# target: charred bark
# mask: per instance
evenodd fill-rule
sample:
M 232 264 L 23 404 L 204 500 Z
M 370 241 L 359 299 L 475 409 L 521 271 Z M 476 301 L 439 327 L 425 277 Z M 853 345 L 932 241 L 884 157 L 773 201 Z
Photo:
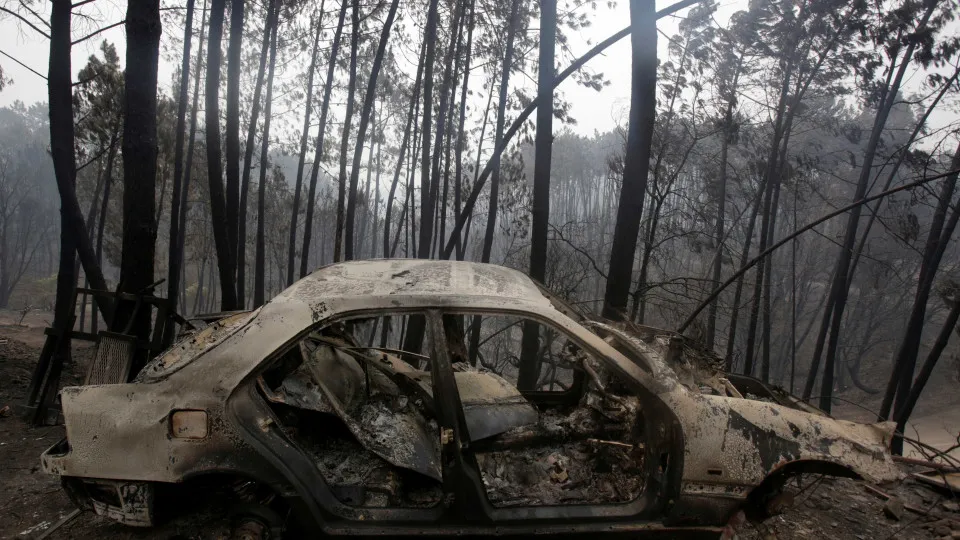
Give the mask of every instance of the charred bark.
M 57 277 L 55 309 L 53 327 L 66 332 L 72 324 L 74 308 L 72 298 L 77 279 L 75 265 L 77 245 L 76 236 L 82 236 L 83 228 L 77 229 L 71 223 L 76 216 L 71 214 L 72 207 L 76 206 L 76 213 L 80 210 L 75 191 L 76 169 L 71 81 L 71 0 L 53 0 L 51 4 L 48 82 L 49 116 L 51 155 L 61 201 L 60 214 L 61 220 L 59 265 Z M 61 340 L 63 344 L 58 352 L 62 361 L 70 358 L 70 335 Z
M 910 388 L 908 396 L 904 398 L 898 409 L 895 419 L 897 423 L 896 433 L 904 434 L 906 430 L 906 425 L 938 361 L 950 340 L 951 335 L 957 328 L 957 324 L 960 319 L 960 301 L 953 299 L 950 311 L 915 381 Z M 903 437 L 895 436 L 891 444 L 893 453 L 902 455 L 903 449 Z
M 431 161 L 431 175 L 429 199 L 429 205 L 421 206 L 422 220 L 429 214 L 431 226 L 430 237 L 432 239 L 428 257 L 432 257 L 434 253 L 434 247 L 441 238 L 439 223 L 434 223 L 441 218 L 438 209 L 438 204 L 445 204 L 440 198 L 441 168 L 442 156 L 449 150 L 447 134 L 449 133 L 448 126 L 450 118 L 448 118 L 451 99 L 453 74 L 453 61 L 458 31 L 461 26 L 463 11 L 463 0 L 459 0 L 454 6 L 454 10 L 449 29 L 450 42 L 447 48 L 444 58 L 444 70 L 441 81 L 440 98 L 439 106 L 437 110 L 436 127 L 433 155 Z
M 322 32 L 323 10 L 324 3 L 321 1 L 320 15 L 316 23 L 316 27 L 310 65 L 308 69 L 308 78 L 304 119 L 303 127 L 301 136 L 293 203 L 289 233 L 286 284 L 291 285 L 294 280 L 294 272 L 296 249 L 296 235 L 303 179 L 303 172 L 305 164 L 312 107 L 314 80 L 315 71 L 319 47 L 319 39 Z
M 632 272 L 648 176 L 656 105 L 657 38 L 655 6 L 653 0 L 631 0 L 632 85 L 630 114 L 623 177 L 611 254 L 602 314 L 606 319 L 619 320 L 624 319 L 632 276 Z
M 721 138 L 720 168 L 718 181 L 719 189 L 717 207 L 717 217 L 715 229 L 715 235 L 717 246 L 712 271 L 712 278 L 715 287 L 720 284 L 722 273 L 723 254 L 725 242 L 725 217 L 728 159 L 734 119 L 733 112 L 736 102 L 735 91 L 738 85 L 742 56 L 737 65 L 729 98 L 723 119 L 723 127 Z M 709 308 L 705 341 L 706 347 L 710 350 L 714 350 L 716 331 L 716 323 L 719 301 L 714 301 Z
M 739 320 L 739 311 L 744 281 L 744 277 L 740 276 L 737 282 L 732 306 L 725 360 L 725 371 L 732 371 L 733 367 L 735 345 L 737 329 Z M 758 189 L 746 232 L 744 245 L 739 264 L 740 269 L 748 263 L 750 249 L 761 202 L 765 191 L 765 184 L 763 181 Z
M 823 345 L 826 340 L 826 357 L 820 395 L 820 407 L 826 411 L 830 412 L 833 387 L 834 366 L 843 314 L 849 289 L 848 284 L 853 249 L 857 234 L 862 207 L 858 205 L 849 214 L 843 243 L 838 255 L 820 334 L 818 338 L 809 376 L 805 386 L 804 399 L 809 398 L 812 389 L 823 351 Z M 880 103 L 868 141 L 855 193 L 854 200 L 859 200 L 865 196 L 872 171 L 873 164 L 887 119 L 897 97 L 906 70 L 918 42 L 913 39 L 906 48 L 905 53 L 895 76 L 891 67 L 887 82 L 880 92 Z M 927 7 L 917 26 L 918 30 L 924 28 L 932 15 L 937 3 L 935 0 L 926 3 Z M 824 339 L 826 330 L 829 329 L 829 339 Z
M 386 19 L 383 24 L 379 41 L 368 81 L 367 89 L 361 113 L 353 156 L 346 213 L 346 236 L 345 259 L 351 261 L 354 257 L 354 231 L 357 201 L 357 189 L 362 152 L 367 130 L 376 96 L 376 86 L 383 59 L 398 6 L 399 0 L 392 0 Z M 356 60 L 355 47 L 352 47 L 351 66 L 353 71 L 352 76 L 355 80 L 355 68 Z M 342 173 L 345 166 L 345 155 L 342 159 Z M 359 29 L 355 25 L 354 33 Z
M 535 156 L 533 192 L 530 267 L 530 277 L 545 284 L 549 206 L 552 141 L 554 59 L 556 34 L 556 0 L 541 0 L 538 82 L 538 99 L 541 104 L 537 111 L 537 125 L 535 139 Z M 538 323 L 525 321 L 523 328 L 517 387 L 522 390 L 532 390 L 536 387 L 540 369 L 537 360 L 539 346 Z
M 50 51 L 48 69 L 48 88 L 51 153 L 61 205 L 61 228 L 60 259 L 56 290 L 55 327 L 64 328 L 70 323 L 73 313 L 72 295 L 76 282 L 74 267 L 75 256 L 79 255 L 84 272 L 93 287 L 97 289 L 106 290 L 107 286 L 90 241 L 83 233 L 86 229 L 82 212 L 76 194 L 76 160 L 75 156 L 71 70 L 71 3 L 66 0 L 56 0 L 52 2 L 50 21 Z M 98 308 L 106 321 L 112 320 L 113 304 L 105 300 L 98 303 Z M 65 347 L 60 350 L 69 351 L 69 340 L 64 340 Z
M 316 192 L 316 188 L 324 146 L 325 130 L 335 69 L 348 3 L 344 0 L 342 2 L 336 30 L 334 36 L 329 59 L 323 99 L 316 142 L 314 160 L 311 172 L 310 189 L 309 187 L 304 229 L 303 245 L 301 255 L 300 278 L 307 274 L 309 263 L 309 254 L 312 231 Z
M 428 210 L 431 204 L 429 199 L 431 164 L 430 146 L 432 127 L 433 87 L 433 77 L 436 49 L 438 9 L 438 0 L 430 0 L 424 36 L 426 47 L 424 58 L 424 77 L 421 164 L 421 226 L 417 256 L 423 259 L 430 258 L 432 220 Z M 410 323 L 403 340 L 405 350 L 420 351 L 425 328 L 425 321 L 420 317 L 415 317 Z
M 430 0 L 427 16 L 424 38 L 426 42 L 424 80 L 421 160 L 421 212 L 419 238 L 419 244 L 417 254 L 418 258 L 430 258 L 433 220 L 428 210 L 432 205 L 430 198 L 431 187 L 430 182 L 431 168 L 431 147 L 430 143 L 432 130 L 434 67 L 435 62 L 438 18 L 438 0 Z M 415 344 L 418 350 L 423 331 L 422 324 L 416 325 L 412 324 L 406 338 L 409 342 L 412 335 L 418 338 L 410 343 Z
M 502 67 L 499 94 L 495 141 L 495 148 L 501 148 L 504 143 L 504 129 L 509 81 L 512 65 L 515 35 L 518 24 L 518 16 L 520 0 L 513 0 L 511 4 L 511 11 L 507 31 L 506 45 Z M 483 243 L 481 261 L 486 262 L 490 261 L 493 240 L 497 216 L 500 178 L 500 153 L 496 153 L 493 158 L 490 188 L 490 200 L 488 210 L 487 221 Z M 455 230 L 454 235 L 460 232 Z
M 230 251 L 231 266 L 237 273 L 238 263 L 238 231 L 240 175 L 240 75 L 242 68 L 242 50 L 245 0 L 231 0 L 231 15 L 228 52 L 226 109 L 226 206 L 227 238 Z
M 183 159 L 186 130 L 186 116 L 189 94 L 192 32 L 195 0 L 187 0 L 187 7 L 184 29 L 184 42 L 181 67 L 181 78 L 179 91 L 174 158 L 174 174 L 171 201 L 170 227 L 168 247 L 168 275 L 167 280 L 168 288 L 167 297 L 171 311 L 176 312 L 178 303 L 181 269 L 181 259 L 178 255 L 179 237 L 182 233 L 180 227 L 181 200 L 183 196 Z M 169 325 L 164 337 L 165 343 L 170 343 L 173 337 L 173 325 Z
M 178 260 L 182 263 L 184 256 L 186 232 L 186 217 L 188 209 L 187 205 L 192 174 L 199 105 L 200 84 L 204 51 L 204 35 L 206 28 L 206 13 L 207 1 L 205 0 L 202 18 L 197 59 L 197 72 L 195 77 L 191 109 L 190 130 L 183 181 L 182 192 L 180 203 L 181 211 L 179 215 L 179 229 L 180 233 L 177 238 L 176 253 Z M 198 291 L 202 284 L 202 279 L 198 284 Z M 184 291 L 183 301 L 185 305 L 186 299 Z M 193 308 L 196 312 L 196 301 Z M 181 273 L 185 277 L 185 271 Z
M 263 82 L 265 76 L 271 33 L 277 22 L 279 7 L 277 0 L 269 0 L 260 54 L 259 63 L 251 111 L 251 116 L 246 138 L 239 205 L 237 252 L 237 286 L 238 306 L 245 307 L 246 269 L 246 261 L 247 213 L 249 188 L 257 126 L 261 109 L 261 98 Z
M 258 206 L 254 286 L 254 308 L 262 306 L 265 300 L 265 232 L 266 212 L 265 195 L 266 191 L 267 173 L 269 162 L 269 141 L 272 116 L 272 99 L 277 49 L 277 37 L 279 24 L 275 21 L 270 38 L 270 53 L 269 68 L 266 83 L 266 92 L 264 110 L 264 128 L 261 146 L 259 183 L 258 188 Z
M 461 210 L 461 199 L 463 187 L 463 154 L 466 142 L 465 125 L 469 79 L 476 14 L 475 13 L 475 0 L 471 0 L 470 5 L 470 16 L 465 53 L 466 57 L 463 63 L 463 76 L 460 100 L 460 111 L 457 140 L 455 152 L 454 213 L 454 217 L 458 216 Z M 462 261 L 464 244 L 461 240 L 460 235 L 456 235 L 454 240 L 456 244 L 456 258 Z
M 912 381 L 920 346 L 929 298 L 943 254 L 957 225 L 960 211 L 954 209 L 947 221 L 947 214 L 952 204 L 958 178 L 958 174 L 951 174 L 944 182 L 925 244 L 913 306 L 899 346 L 893 368 L 880 409 L 879 416 L 884 420 L 889 416 L 896 397 L 893 411 L 899 419 L 910 398 Z M 951 171 L 960 170 L 960 146 L 958 146 L 950 166 Z
M 126 55 L 124 124 L 122 146 L 124 175 L 122 255 L 120 269 L 119 291 L 143 295 L 154 281 L 155 248 L 157 229 L 155 218 L 155 200 L 158 144 L 157 131 L 157 84 L 161 28 L 159 0 L 141 0 L 128 3 L 126 19 L 127 51 Z M 117 332 L 129 326 L 140 341 L 150 339 L 151 309 L 139 309 L 138 302 L 120 301 L 110 328 Z M 148 359 L 145 355 L 136 354 L 130 373 L 133 377 Z
M 386 204 L 384 224 L 383 243 L 383 252 L 385 257 L 394 253 L 390 246 L 390 228 L 393 205 L 400 176 L 404 163 L 404 158 L 409 141 L 411 127 L 416 121 L 415 105 L 419 101 L 420 91 L 423 76 L 425 41 L 421 47 L 421 51 L 414 86 L 409 105 L 407 119 L 398 153 L 397 163 Z M 398 221 L 397 233 L 402 229 L 403 217 Z
M 495 148 L 491 159 L 479 174 L 464 204 L 464 208 L 457 217 L 456 223 L 451 235 L 451 239 L 441 251 L 440 256 L 444 258 L 449 258 L 458 241 L 457 236 L 462 234 L 467 224 L 472 218 L 473 210 L 486 181 L 493 167 L 493 160 L 499 157 L 503 151 L 506 143 L 512 139 L 539 104 L 539 100 L 534 100 L 523 109 L 505 133 L 501 146 Z M 602 41 L 572 63 L 555 77 L 554 82 L 555 87 L 584 65 L 609 47 L 623 38 L 631 34 L 632 26 L 628 26 Z M 655 19 L 665 17 L 699 2 L 701 0 L 681 0 L 655 13 Z
M 347 155 L 351 126 L 355 103 L 355 91 L 357 75 L 357 57 L 360 28 L 359 1 L 353 0 L 351 13 L 352 25 L 349 70 L 348 91 L 346 109 L 341 136 L 340 165 L 338 180 L 338 190 L 336 224 L 334 247 L 334 261 L 339 262 L 344 254 L 343 242 L 345 216 L 347 173 Z M 353 238 L 348 238 L 347 243 L 351 245 L 348 260 L 352 257 L 352 248 Z M 352 191 L 355 195 L 356 188 L 354 185 Z
M 221 46 L 225 7 L 225 0 L 212 0 L 209 28 L 209 42 L 205 91 L 205 119 L 208 175 L 212 225 L 221 290 L 221 309 L 225 311 L 233 310 L 238 307 L 237 298 L 236 274 L 232 264 L 231 254 L 234 248 L 229 245 L 228 222 L 223 181 L 222 156 L 219 116 L 219 94 L 221 59 Z

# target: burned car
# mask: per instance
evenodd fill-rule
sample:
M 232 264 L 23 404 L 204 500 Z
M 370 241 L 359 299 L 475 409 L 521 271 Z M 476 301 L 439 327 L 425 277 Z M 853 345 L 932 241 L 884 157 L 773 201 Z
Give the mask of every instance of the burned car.
M 586 319 L 519 272 L 494 265 L 426 260 L 380 260 L 336 264 L 316 270 L 255 311 L 232 314 L 181 340 L 145 367 L 133 383 L 65 388 L 61 395 L 67 437 L 42 455 L 43 470 L 60 476 L 67 491 L 79 506 L 134 526 L 152 526 L 179 491 L 214 485 L 237 486 L 236 522 L 250 538 L 315 535 L 500 535 L 553 534 L 716 538 L 745 514 L 761 520 L 789 477 L 806 472 L 859 477 L 879 483 L 900 476 L 887 450 L 893 425 L 867 425 L 837 420 L 753 379 L 727 376 L 681 336 L 645 327 L 624 328 Z

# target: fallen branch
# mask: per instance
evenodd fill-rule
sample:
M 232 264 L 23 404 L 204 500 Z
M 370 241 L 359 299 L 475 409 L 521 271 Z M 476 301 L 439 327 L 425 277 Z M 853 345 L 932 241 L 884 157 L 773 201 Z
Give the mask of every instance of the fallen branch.
M 921 515 L 934 517 L 940 519 L 944 519 L 944 517 L 940 514 L 905 503 L 904 503 L 903 508 L 911 512 Z M 864 488 L 870 493 L 885 501 L 891 499 L 892 496 L 874 487 L 867 484 L 863 484 Z
M 960 469 L 956 467 L 927 460 L 907 457 L 894 455 L 892 459 L 896 462 L 926 467 L 945 472 L 956 472 Z
M 44 533 L 37 537 L 37 540 L 42 540 L 48 537 L 54 532 L 71 521 L 75 518 L 80 515 L 81 511 L 80 509 L 76 509 L 65 516 L 45 531 Z
M 615 446 L 630 449 L 634 448 L 634 445 L 629 444 L 615 441 L 604 440 L 600 439 L 591 438 L 586 440 L 587 442 L 597 444 L 601 444 Z

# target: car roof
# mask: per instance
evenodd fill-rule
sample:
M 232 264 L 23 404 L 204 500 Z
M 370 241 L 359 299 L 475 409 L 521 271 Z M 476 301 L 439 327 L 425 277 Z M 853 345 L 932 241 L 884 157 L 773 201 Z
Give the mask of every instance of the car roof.
M 416 259 L 379 259 L 347 262 L 325 266 L 303 278 L 276 297 L 275 301 L 294 301 L 305 302 L 367 297 L 388 297 L 401 303 L 406 299 L 426 300 L 433 299 L 443 303 L 453 300 L 460 305 L 469 304 L 471 298 L 495 298 L 542 305 L 550 303 L 537 286 L 528 276 L 518 271 L 496 265 L 472 262 Z

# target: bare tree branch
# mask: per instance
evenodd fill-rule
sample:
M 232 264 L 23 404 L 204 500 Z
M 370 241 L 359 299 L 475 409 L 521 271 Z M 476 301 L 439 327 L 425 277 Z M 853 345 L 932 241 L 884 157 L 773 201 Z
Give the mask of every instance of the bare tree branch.
M 4 55 L 26 69 L 40 77 L 45 80 L 47 80 L 47 77 L 33 69 L 28 66 L 22 62 L 12 56 L 1 50 L 0 49 L 0 54 Z
M 7 13 L 15 17 L 28 26 L 48 39 L 50 39 L 50 35 L 36 26 L 20 14 L 13 11 L 7 8 L 0 6 L 0 11 Z
M 743 266 L 722 284 L 718 287 L 702 302 L 695 309 L 678 328 L 677 332 L 682 333 L 711 302 L 728 286 L 743 274 L 777 249 L 801 234 L 826 221 L 844 213 L 856 207 L 901 191 L 917 187 L 924 184 L 960 173 L 960 169 L 947 172 L 902 185 L 856 201 L 809 223 L 771 246 Z
M 126 23 L 126 20 L 121 20 L 121 21 L 105 27 L 99 29 L 92 33 L 71 42 L 71 45 L 75 45 L 93 37 L 101 33 Z
M 29 12 L 33 15 L 39 20 L 41 24 L 45 25 L 49 30 L 50 24 L 41 16 L 35 11 L 26 4 L 23 0 L 19 0 L 20 5 Z
M 568 245 L 578 253 L 586 258 L 594 269 L 603 279 L 607 279 L 607 275 L 598 265 L 591 255 L 586 252 L 582 249 L 575 245 L 569 240 L 564 237 L 560 229 L 550 223 L 550 227 L 559 239 Z

